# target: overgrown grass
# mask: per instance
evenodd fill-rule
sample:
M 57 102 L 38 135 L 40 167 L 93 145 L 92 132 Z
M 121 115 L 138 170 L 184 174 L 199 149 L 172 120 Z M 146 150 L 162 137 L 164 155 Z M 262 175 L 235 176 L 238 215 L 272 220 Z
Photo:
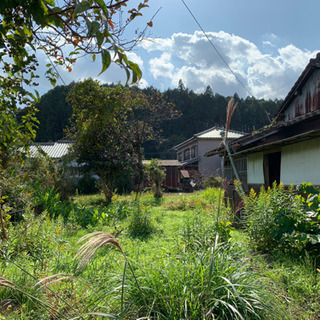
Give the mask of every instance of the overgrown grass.
M 102 319 L 114 317 L 118 319 L 220 319 L 315 319 L 319 313 L 319 275 L 316 257 L 302 253 L 299 258 L 283 254 L 263 255 L 253 251 L 251 239 L 241 230 L 235 230 L 232 226 L 232 213 L 225 206 L 220 190 L 211 188 L 194 194 L 168 194 L 159 202 L 155 202 L 151 194 L 143 195 L 136 203 L 134 195 L 115 197 L 107 208 L 101 195 L 78 196 L 73 203 L 81 211 L 87 210 L 107 213 L 102 223 L 101 216 L 94 224 L 88 223 L 85 228 L 79 226 L 77 217 L 71 217 L 67 223 L 60 216 L 51 221 L 45 213 L 35 218 L 30 211 L 21 223 L 11 226 L 8 240 L 0 244 L 1 255 L 0 266 L 0 318 L 14 319 Z M 79 239 L 94 231 L 105 232 L 92 235 L 86 248 L 94 250 L 88 255 L 75 257 L 79 249 L 89 238 L 78 244 Z M 81 264 L 81 258 L 86 258 L 85 263 Z

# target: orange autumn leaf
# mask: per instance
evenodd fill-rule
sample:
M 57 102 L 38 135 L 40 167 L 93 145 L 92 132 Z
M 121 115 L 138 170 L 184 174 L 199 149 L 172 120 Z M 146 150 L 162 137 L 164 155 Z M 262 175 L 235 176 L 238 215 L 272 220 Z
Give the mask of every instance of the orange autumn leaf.
M 150 27 L 152 27 L 153 26 L 153 22 L 151 21 L 146 24 Z
M 108 23 L 112 30 L 114 29 L 114 26 L 111 20 L 108 20 Z

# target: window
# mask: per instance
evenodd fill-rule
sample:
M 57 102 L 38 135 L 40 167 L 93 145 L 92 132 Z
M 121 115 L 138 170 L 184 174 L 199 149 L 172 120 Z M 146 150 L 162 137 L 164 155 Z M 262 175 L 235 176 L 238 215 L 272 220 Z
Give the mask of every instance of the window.
M 234 159 L 234 164 L 238 173 L 239 176 L 246 176 L 247 172 L 247 161 L 246 157 L 241 157 L 243 158 Z M 224 175 L 227 180 L 232 181 L 236 178 L 231 163 L 229 159 L 226 159 L 224 163 Z
M 182 152 L 179 152 L 178 155 L 178 161 L 182 161 L 183 160 L 182 156 Z
M 192 146 L 191 149 L 191 158 L 193 158 L 197 156 L 197 146 Z
M 184 149 L 184 160 L 186 160 L 190 159 L 190 149 L 186 149 L 185 151 Z

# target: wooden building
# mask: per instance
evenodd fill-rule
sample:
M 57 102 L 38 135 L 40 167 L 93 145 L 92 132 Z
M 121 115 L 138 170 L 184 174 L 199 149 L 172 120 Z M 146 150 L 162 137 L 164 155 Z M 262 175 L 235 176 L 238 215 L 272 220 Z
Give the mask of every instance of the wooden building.
M 258 189 L 261 185 L 270 186 L 274 181 L 281 182 L 285 185 L 297 185 L 303 182 L 309 182 L 320 187 L 320 52 L 314 60 L 312 58 L 288 94 L 275 116 L 274 122 L 269 126 L 230 142 L 229 145 L 232 156 L 236 164 L 236 168 L 239 172 L 242 183 L 247 191 L 251 188 Z M 225 159 L 224 174 L 230 180 L 235 178 L 229 159 Z M 206 153 L 207 157 L 224 153 L 225 148 L 221 147 Z

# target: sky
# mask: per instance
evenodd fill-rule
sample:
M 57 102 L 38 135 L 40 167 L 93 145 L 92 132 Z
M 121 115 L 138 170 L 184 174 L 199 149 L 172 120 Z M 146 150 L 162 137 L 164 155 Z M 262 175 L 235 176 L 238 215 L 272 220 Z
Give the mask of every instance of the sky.
M 180 78 L 188 89 L 198 93 L 203 93 L 209 84 L 214 92 L 226 96 L 230 96 L 236 93 L 241 97 L 252 96 L 265 99 L 283 99 L 287 94 L 311 58 L 315 58 L 320 49 L 318 15 L 320 11 L 320 1 L 315 0 L 154 0 L 148 0 L 149 7 L 142 11 L 144 17 L 138 17 L 127 31 L 128 39 L 141 31 L 154 15 L 153 26 L 147 30 L 146 39 L 128 53 L 129 59 L 138 63 L 143 73 L 139 87 L 152 86 L 162 91 L 172 88 L 177 88 Z M 124 71 L 113 65 L 99 77 L 101 66 L 98 59 L 93 63 L 88 56 L 78 61 L 70 74 L 65 68 L 60 70 L 61 78 L 57 81 L 58 85 L 91 77 L 99 80 L 103 83 L 125 83 L 126 77 Z M 52 88 L 46 80 L 42 78 L 38 91 L 42 94 Z M 45 56 L 40 56 L 43 67 L 47 62 Z M 138 4 L 138 0 L 128 0 L 132 4 Z

